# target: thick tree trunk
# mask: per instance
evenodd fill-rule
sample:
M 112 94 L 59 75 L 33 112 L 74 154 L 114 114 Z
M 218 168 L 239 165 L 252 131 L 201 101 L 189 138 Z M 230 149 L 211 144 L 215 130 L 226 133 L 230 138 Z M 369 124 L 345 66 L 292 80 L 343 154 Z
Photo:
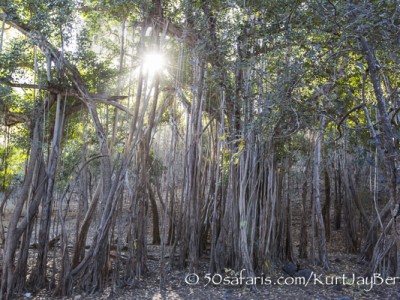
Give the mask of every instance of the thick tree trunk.
M 368 65 L 370 79 L 373 86 L 379 113 L 379 119 L 382 130 L 382 144 L 379 143 L 379 139 L 376 141 L 378 142 L 377 147 L 382 147 L 384 155 L 383 159 L 385 167 L 386 176 L 389 192 L 389 202 L 392 208 L 392 217 L 395 218 L 400 214 L 400 184 L 397 183 L 400 182 L 399 149 L 398 151 L 399 140 L 398 136 L 395 134 L 390 121 L 388 113 L 386 100 L 384 96 L 379 75 L 380 66 L 373 52 L 373 50 L 370 44 L 365 37 L 360 34 L 359 39 L 361 44 L 361 48 Z M 383 250 L 379 243 L 384 243 L 384 239 L 379 239 L 374 251 L 374 257 L 379 258 L 377 257 L 383 258 L 383 256 L 375 252 Z M 400 246 L 400 235 L 397 234 L 395 226 L 393 226 L 393 238 L 398 246 Z M 375 259 L 375 263 L 372 267 L 373 271 L 380 262 L 381 261 Z M 397 271 L 398 275 L 400 272 L 400 262 L 398 262 Z
M 53 137 L 46 175 L 46 189 L 44 197 L 42 201 L 42 207 L 39 233 L 38 248 L 38 256 L 35 270 L 33 272 L 35 280 L 35 284 L 39 289 L 45 286 L 47 274 L 47 263 L 48 245 L 52 210 L 54 194 L 54 188 L 59 155 L 60 153 L 61 137 L 63 129 L 64 117 L 64 110 L 65 106 L 62 101 L 62 97 L 59 93 L 57 96 L 57 103 Z
M 328 172 L 327 167 L 325 167 L 324 170 L 324 175 L 325 195 L 325 200 L 322 211 L 323 215 L 325 228 L 326 232 L 326 237 L 328 242 L 330 241 L 331 231 L 330 209 L 331 207 L 331 194 L 329 173 Z
M 240 230 L 239 239 L 240 251 L 241 255 L 240 255 L 243 266 L 246 270 L 247 276 L 251 277 L 255 276 L 252 257 L 252 254 L 249 250 L 250 246 L 248 242 L 248 232 L 249 224 L 251 221 L 247 214 L 248 208 L 248 204 L 246 200 L 248 185 L 248 178 L 250 165 L 251 153 L 250 149 L 247 149 L 244 154 L 242 154 L 240 159 L 239 180 L 239 195 L 238 199 L 239 217 Z
M 325 227 L 323 219 L 321 204 L 320 183 L 320 177 L 321 155 L 321 147 L 325 126 L 325 121 L 324 116 L 321 116 L 320 125 L 320 130 L 317 137 L 315 149 L 314 164 L 314 186 L 313 184 L 314 192 L 315 212 L 315 216 L 317 223 L 318 242 L 319 260 L 321 265 L 325 268 L 329 268 L 329 262 L 327 254 L 326 238 L 325 233 Z
M 289 169 L 290 167 L 288 163 L 287 166 L 286 186 L 285 188 L 287 200 L 285 212 L 285 228 L 286 226 L 285 235 L 285 260 L 288 261 L 292 261 L 294 260 L 292 240 L 292 211 L 291 194 L 290 187 L 291 189 L 290 178 L 290 173 Z M 286 159 L 289 160 L 289 158 Z
M 335 230 L 340 230 L 341 228 L 342 212 L 342 198 L 343 200 L 342 193 L 342 186 L 341 167 L 339 159 L 337 159 L 337 164 L 336 162 L 334 170 L 335 174 L 335 197 L 334 212 L 335 218 L 334 216 L 335 224 Z
M 101 197 L 101 193 L 102 191 L 101 187 L 101 183 L 99 182 L 95 191 L 89 207 L 83 220 L 81 225 L 75 242 L 73 255 L 72 262 L 72 268 L 76 268 L 82 259 L 83 259 L 86 245 L 86 241 L 88 232 L 92 221 L 95 214 L 98 203 Z
M 45 168 L 42 151 L 43 115 L 43 111 L 39 108 L 43 107 L 37 100 L 36 107 L 36 117 L 34 123 L 32 141 L 32 146 L 30 158 L 25 174 L 24 183 L 17 201 L 8 226 L 8 230 L 3 255 L 3 267 L 1 279 L 0 299 L 8 299 L 12 298 L 16 281 L 16 277 L 26 275 L 16 273 L 15 262 L 15 256 L 19 241 L 21 237 L 33 219 L 37 212 L 44 189 L 44 184 Z M 30 199 L 32 199 L 25 213 L 25 217 L 20 221 L 20 218 L 25 204 Z
M 217 238 L 219 229 L 217 226 L 218 220 L 218 206 L 219 194 L 221 188 L 220 179 L 220 175 L 221 171 L 220 166 L 221 150 L 223 142 L 221 138 L 224 133 L 224 107 L 225 103 L 224 98 L 224 94 L 222 91 L 221 103 L 220 107 L 221 119 L 221 123 L 217 123 L 217 127 L 215 136 L 216 140 L 215 142 L 217 149 L 216 148 L 215 171 L 215 188 L 213 198 L 213 210 L 211 224 L 211 240 L 210 263 L 209 269 L 210 273 L 217 272 L 221 271 L 216 268 L 218 259 L 216 255 Z
M 201 149 L 202 145 L 201 140 L 202 127 L 201 123 L 202 119 L 204 78 L 205 72 L 204 67 L 199 65 L 199 73 L 194 75 L 197 77 L 196 83 L 197 93 L 194 93 L 194 99 L 196 99 L 191 108 L 195 108 L 191 113 L 191 118 L 192 122 L 190 126 L 191 130 L 190 135 L 189 152 L 188 161 L 189 159 L 188 169 L 188 197 L 187 201 L 189 206 L 189 257 L 189 265 L 192 271 L 197 270 L 200 256 L 200 246 L 201 226 L 200 219 L 201 207 L 200 188 L 199 184 L 201 179 L 201 157 L 202 153 Z
M 148 193 L 150 201 L 151 210 L 152 212 L 153 222 L 152 226 L 153 230 L 152 232 L 153 236 L 152 244 L 156 245 L 160 245 L 161 241 L 160 232 L 160 224 L 156 199 L 153 191 L 149 182 L 148 187 Z
M 310 167 L 308 166 L 310 165 L 308 162 L 305 173 L 306 178 L 302 186 L 302 198 L 301 219 L 300 235 L 299 250 L 299 257 L 304 259 L 308 257 L 308 252 L 307 248 L 308 244 L 308 236 L 307 229 L 308 225 L 309 213 L 307 207 L 307 198 L 309 186 L 308 181 L 308 175 Z

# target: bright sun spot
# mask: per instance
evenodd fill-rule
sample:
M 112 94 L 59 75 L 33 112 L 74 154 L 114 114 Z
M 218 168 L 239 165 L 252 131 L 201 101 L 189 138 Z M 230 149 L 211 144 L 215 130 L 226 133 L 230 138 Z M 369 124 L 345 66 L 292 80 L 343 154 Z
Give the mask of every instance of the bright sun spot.
M 144 72 L 148 72 L 149 74 L 153 74 L 161 71 L 165 68 L 165 64 L 166 64 L 165 58 L 162 54 L 158 53 L 149 53 L 144 56 L 143 63 L 143 70 Z

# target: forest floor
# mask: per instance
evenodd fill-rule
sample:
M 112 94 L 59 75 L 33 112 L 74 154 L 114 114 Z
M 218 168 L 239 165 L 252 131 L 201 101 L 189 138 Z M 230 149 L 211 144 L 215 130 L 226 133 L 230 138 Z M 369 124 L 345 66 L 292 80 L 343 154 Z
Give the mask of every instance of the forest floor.
M 319 278 L 317 282 L 310 281 L 309 285 L 305 286 L 304 284 L 294 285 L 291 278 L 278 267 L 271 271 L 268 275 L 272 282 L 264 285 L 257 285 L 257 291 L 252 291 L 246 286 L 217 284 L 204 286 L 207 281 L 204 277 L 207 271 L 205 265 L 203 271 L 198 273 L 200 279 L 200 283 L 196 285 L 190 285 L 185 282 L 187 273 L 180 271 L 171 272 L 169 278 L 164 296 L 160 293 L 159 286 L 159 273 L 157 268 L 153 269 L 143 280 L 138 282 L 132 287 L 125 290 L 121 290 L 118 294 L 110 296 L 109 292 L 88 297 L 82 295 L 76 296 L 70 299 L 118 299 L 122 300 L 129 299 L 169 299 L 173 300 L 184 299 L 197 299 L 201 300 L 210 299 L 243 299 L 247 300 L 254 299 L 335 299 L 347 300 L 348 299 L 400 299 L 400 285 L 397 281 L 397 286 L 383 284 L 371 287 L 370 285 L 352 284 L 352 278 L 353 274 L 357 277 L 362 276 L 364 268 L 358 261 L 358 259 L 355 255 L 341 254 L 338 253 L 330 257 L 331 261 L 331 268 L 327 271 L 323 270 L 319 267 L 312 267 L 314 274 Z M 325 281 L 327 277 L 341 277 L 337 284 L 333 284 L 330 280 Z M 289 284 L 277 284 L 278 278 L 290 278 L 287 282 Z M 341 280 L 344 274 L 348 278 L 343 285 Z M 218 275 L 215 279 L 219 282 L 220 278 Z M 228 275 L 220 274 L 224 277 Z M 376 284 L 380 284 L 379 279 Z M 325 283 L 321 283 L 317 283 L 321 281 Z
M 257 291 L 253 291 L 244 284 L 242 286 L 231 280 L 232 285 L 218 284 L 222 278 L 218 275 L 213 278 L 216 284 L 205 286 L 208 260 L 203 261 L 202 269 L 198 274 L 200 284 L 190 285 L 186 282 L 188 274 L 183 271 L 174 271 L 169 274 L 166 291 L 163 297 L 159 289 L 159 273 L 158 264 L 155 262 L 146 278 L 139 282 L 135 286 L 109 298 L 109 294 L 105 293 L 91 299 L 129 299 L 206 299 L 281 299 L 391 299 L 400 299 L 400 280 L 394 286 L 391 282 L 385 285 L 377 276 L 375 281 L 376 285 L 371 286 L 370 282 L 360 282 L 367 266 L 360 261 L 358 256 L 340 252 L 335 252 L 329 257 L 331 265 L 328 271 L 318 266 L 309 265 L 305 262 L 299 262 L 301 267 L 311 269 L 313 274 L 308 285 L 300 282 L 296 284 L 291 276 L 282 271 L 282 266 L 273 266 L 268 274 L 264 275 L 264 285 L 257 285 Z M 228 274 L 219 274 L 224 278 L 230 278 Z M 357 279 L 353 283 L 353 276 Z M 346 277 L 343 283 L 343 275 Z
M 300 266 L 311 270 L 313 274 L 307 285 L 303 282 L 295 282 L 293 278 L 282 270 L 282 265 L 271 266 L 268 274 L 263 274 L 264 284 L 259 284 L 256 291 L 251 290 L 245 283 L 241 285 L 233 280 L 230 273 L 213 276 L 214 284 L 205 286 L 208 280 L 206 276 L 207 272 L 208 258 L 203 258 L 197 275 L 199 280 L 198 284 L 189 284 L 185 281 L 196 279 L 193 275 L 189 278 L 187 272 L 177 270 L 169 271 L 167 280 L 165 293 L 161 295 L 159 286 L 160 274 L 159 261 L 154 258 L 160 256 L 160 246 L 149 245 L 148 273 L 142 279 L 134 282 L 131 286 L 120 289 L 110 296 L 110 288 L 101 293 L 93 295 L 76 294 L 69 298 L 61 298 L 74 300 L 115 299 L 123 300 L 132 299 L 150 299 L 154 300 L 163 299 L 177 300 L 182 299 L 232 299 L 242 299 L 246 300 L 255 299 L 338 299 L 342 300 L 355 299 L 400 299 L 400 281 L 383 283 L 378 274 L 376 274 L 374 285 L 371 285 L 371 279 L 364 277 L 367 265 L 361 261 L 358 255 L 345 253 L 343 249 L 343 239 L 340 231 L 334 231 L 328 246 L 331 254 L 329 255 L 330 265 L 329 270 L 325 270 L 320 266 L 312 264 L 308 261 L 297 261 Z M 29 299 L 57 299 L 48 295 L 46 291 Z M 229 280 L 230 284 L 220 283 L 221 279 Z M 243 275 L 242 283 L 249 279 Z M 258 283 L 262 282 L 261 278 L 257 278 Z M 28 299 L 23 296 L 17 299 Z

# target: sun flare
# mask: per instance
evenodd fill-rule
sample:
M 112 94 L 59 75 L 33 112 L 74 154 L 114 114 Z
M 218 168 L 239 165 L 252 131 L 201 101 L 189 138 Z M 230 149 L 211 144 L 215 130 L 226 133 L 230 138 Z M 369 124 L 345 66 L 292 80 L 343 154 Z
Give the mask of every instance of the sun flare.
M 166 62 L 164 55 L 154 52 L 153 53 L 149 53 L 144 56 L 143 63 L 143 70 L 144 72 L 148 72 L 150 74 L 154 74 L 160 72 L 165 68 Z

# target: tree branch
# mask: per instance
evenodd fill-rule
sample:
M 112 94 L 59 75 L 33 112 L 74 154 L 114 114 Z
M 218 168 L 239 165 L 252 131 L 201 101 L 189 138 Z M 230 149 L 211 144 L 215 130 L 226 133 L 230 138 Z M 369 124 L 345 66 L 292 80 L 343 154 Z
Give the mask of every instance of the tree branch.
M 57 87 L 51 86 L 43 86 L 35 84 L 15 83 L 8 83 L 9 87 L 28 89 L 37 89 L 46 90 L 53 93 L 58 94 L 76 97 L 80 99 L 82 98 L 79 92 L 71 88 L 58 89 Z M 108 96 L 101 94 L 90 94 L 91 99 L 95 102 L 99 103 L 108 104 L 113 106 L 129 114 L 130 116 L 134 114 L 125 106 L 117 102 L 116 100 L 122 100 L 127 98 L 129 96 Z
M 339 122 L 338 121 L 337 128 L 339 133 L 339 137 L 336 139 L 340 139 L 342 136 L 341 128 L 340 128 L 342 123 L 343 123 L 348 116 L 353 112 L 364 107 L 366 105 L 363 103 L 361 104 L 356 106 L 349 111 L 343 116 Z

